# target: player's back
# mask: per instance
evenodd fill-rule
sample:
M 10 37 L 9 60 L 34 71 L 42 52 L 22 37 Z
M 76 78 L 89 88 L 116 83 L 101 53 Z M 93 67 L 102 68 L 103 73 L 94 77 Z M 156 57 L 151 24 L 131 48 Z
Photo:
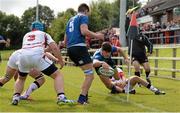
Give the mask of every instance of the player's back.
M 44 51 L 45 45 L 47 39 L 46 39 L 47 37 L 45 32 L 39 31 L 32 31 L 30 32 L 29 32 L 25 35 L 23 39 L 23 43 L 22 47 L 23 51 L 28 51 L 32 53 L 32 52 L 36 52 L 41 53 Z
M 67 46 L 68 48 L 75 45 L 79 44 L 83 44 L 81 45 L 79 46 L 86 46 L 85 43 L 85 36 L 82 35 L 81 32 L 80 28 L 81 24 L 88 24 L 88 17 L 84 15 L 80 14 L 79 14 L 75 16 L 70 19 L 66 27 L 67 42 Z

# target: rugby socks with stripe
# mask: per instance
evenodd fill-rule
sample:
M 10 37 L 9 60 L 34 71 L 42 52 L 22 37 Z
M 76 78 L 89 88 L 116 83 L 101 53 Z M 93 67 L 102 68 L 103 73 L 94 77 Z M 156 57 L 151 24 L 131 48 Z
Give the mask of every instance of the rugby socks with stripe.
M 29 98 L 29 96 L 32 92 L 40 87 L 39 83 L 36 81 L 34 81 L 29 87 L 26 91 L 25 94 L 22 95 L 27 98 L 28 96 Z
M 146 79 L 150 79 L 149 78 L 150 71 L 144 73 L 146 73 Z
M 66 99 L 66 97 L 64 93 L 58 93 L 57 96 L 57 98 L 61 100 Z
M 149 89 L 153 92 L 155 92 L 159 90 L 150 84 L 148 84 L 147 87 Z

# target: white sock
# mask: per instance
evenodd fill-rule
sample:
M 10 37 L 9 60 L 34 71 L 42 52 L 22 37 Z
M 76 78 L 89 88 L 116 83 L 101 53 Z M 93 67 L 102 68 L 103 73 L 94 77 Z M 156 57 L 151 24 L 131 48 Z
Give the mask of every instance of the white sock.
M 150 90 L 154 92 L 156 92 L 158 89 L 151 85 Z
M 63 94 L 61 94 L 57 97 L 60 99 L 64 99 L 65 97 L 65 95 Z
M 38 89 L 38 86 L 34 83 L 32 83 L 26 91 L 24 95 L 22 96 L 27 96 L 28 97 L 34 90 Z

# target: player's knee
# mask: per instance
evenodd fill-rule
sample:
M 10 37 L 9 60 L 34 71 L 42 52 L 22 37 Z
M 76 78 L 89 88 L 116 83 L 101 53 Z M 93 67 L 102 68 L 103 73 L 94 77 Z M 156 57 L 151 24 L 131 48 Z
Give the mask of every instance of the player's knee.
M 131 81 L 139 81 L 140 77 L 138 76 L 133 76 L 131 79 Z
M 18 79 L 21 80 L 25 80 L 27 76 L 20 76 L 22 75 L 18 76 Z
M 10 77 L 10 76 L 6 74 L 3 78 L 4 83 L 5 82 L 7 82 L 13 77 Z
M 35 79 L 38 83 L 43 84 L 45 82 L 45 78 L 44 78 L 43 74 L 40 74 L 40 75 L 35 78 Z
M 148 69 L 149 70 L 145 70 L 146 75 L 147 74 L 150 74 L 151 71 Z

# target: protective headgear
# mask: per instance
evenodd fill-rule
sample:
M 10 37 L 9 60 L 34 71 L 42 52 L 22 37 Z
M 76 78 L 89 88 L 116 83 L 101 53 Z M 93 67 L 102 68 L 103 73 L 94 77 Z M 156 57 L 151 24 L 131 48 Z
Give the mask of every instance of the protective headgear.
M 31 30 L 37 30 L 44 31 L 44 24 L 40 23 L 42 22 L 36 21 L 32 23 L 31 26 Z

